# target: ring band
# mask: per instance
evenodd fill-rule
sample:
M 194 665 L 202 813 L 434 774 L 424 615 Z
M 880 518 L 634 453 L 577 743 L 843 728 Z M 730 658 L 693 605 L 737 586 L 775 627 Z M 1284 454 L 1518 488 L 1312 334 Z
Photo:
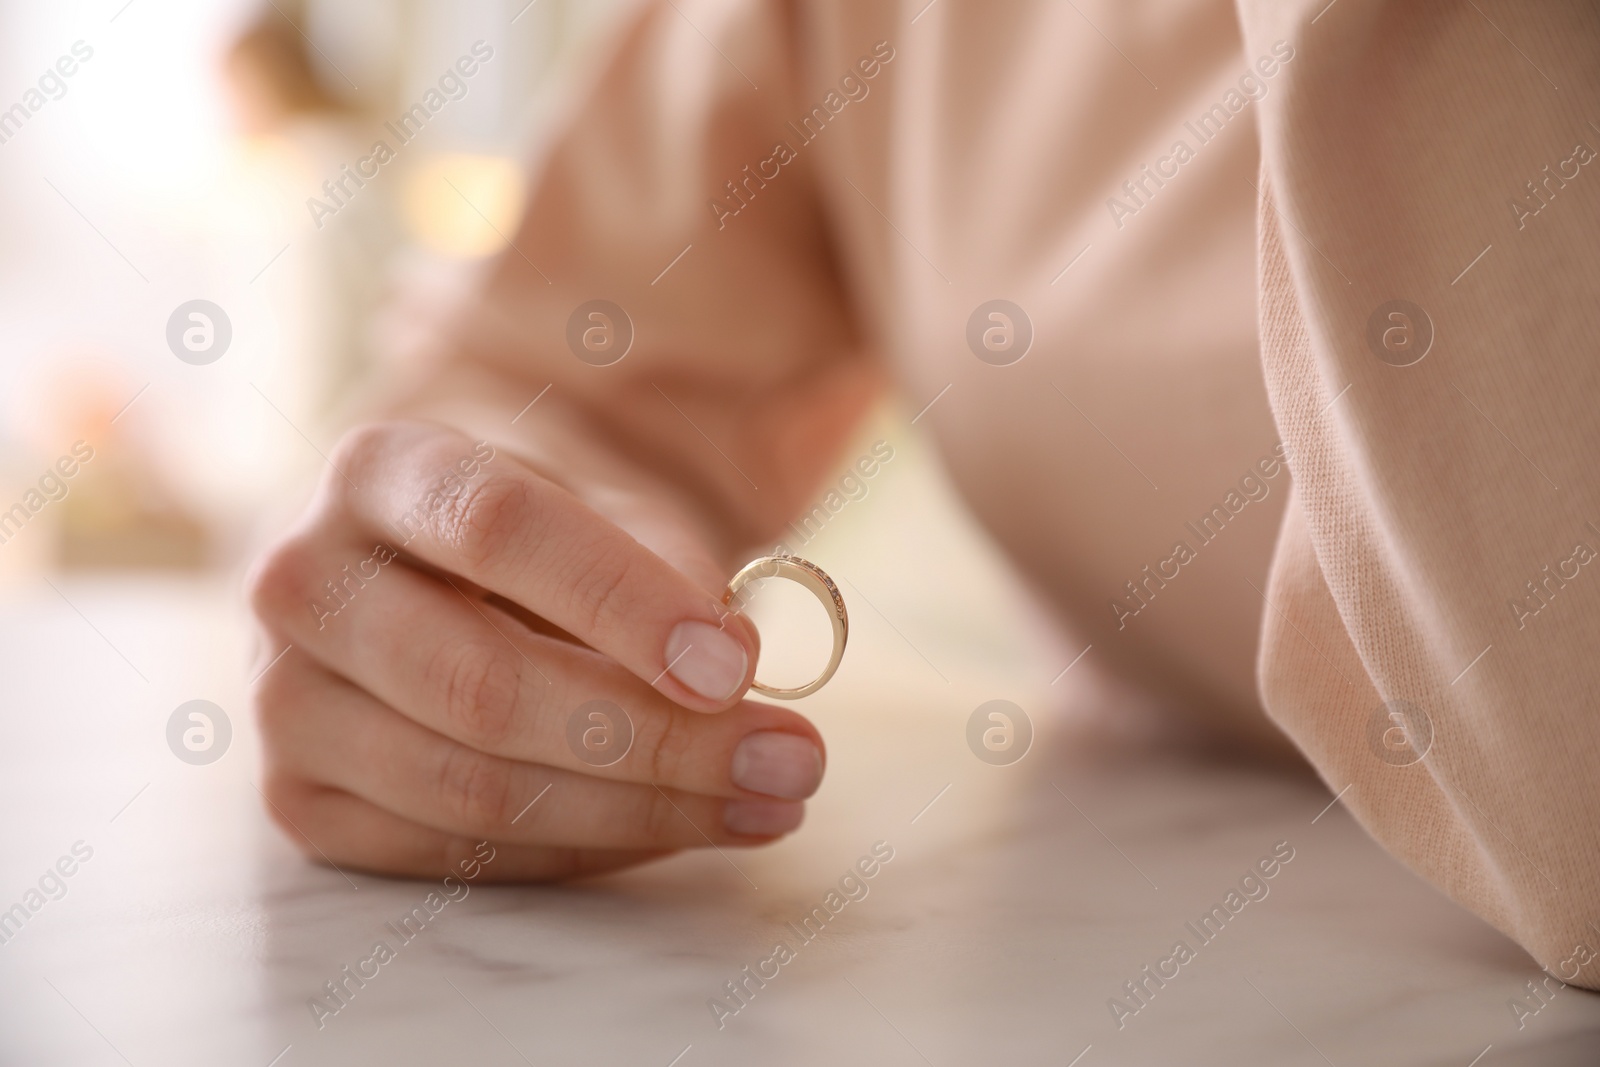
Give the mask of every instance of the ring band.
M 795 556 L 779 555 L 758 558 L 745 565 L 731 580 L 723 602 L 731 605 L 735 597 L 742 599 L 742 590 L 752 582 L 760 583 L 775 577 L 782 577 L 798 583 L 813 593 L 828 611 L 833 633 L 833 647 L 829 661 L 820 675 L 811 682 L 799 687 L 778 687 L 766 685 L 757 680 L 752 683 L 752 688 L 766 695 L 779 699 L 798 699 L 820 690 L 832 677 L 842 661 L 848 635 L 848 616 L 844 602 L 833 580 L 815 564 Z

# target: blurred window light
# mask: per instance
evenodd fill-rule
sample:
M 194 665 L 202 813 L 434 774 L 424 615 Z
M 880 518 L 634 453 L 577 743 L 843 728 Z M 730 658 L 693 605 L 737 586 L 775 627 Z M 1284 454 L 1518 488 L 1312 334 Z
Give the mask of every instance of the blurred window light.
M 427 159 L 406 176 L 403 200 L 403 214 L 409 235 L 430 250 L 449 257 L 468 258 L 485 256 L 501 251 L 511 239 L 523 206 L 523 178 L 521 166 L 514 160 L 498 156 L 446 153 Z

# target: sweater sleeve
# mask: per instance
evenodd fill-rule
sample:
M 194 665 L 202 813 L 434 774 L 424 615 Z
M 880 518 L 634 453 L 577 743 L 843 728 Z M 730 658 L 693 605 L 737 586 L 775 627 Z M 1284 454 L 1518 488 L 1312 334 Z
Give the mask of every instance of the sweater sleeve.
M 569 436 L 602 441 L 628 465 L 687 491 L 731 543 L 766 543 L 801 506 L 880 385 L 878 369 L 844 296 L 811 156 L 796 156 L 783 140 L 804 76 L 801 31 L 794 5 L 742 0 L 644 0 L 627 11 L 606 53 L 558 112 L 532 158 L 524 215 L 500 253 L 462 295 L 394 338 L 404 367 L 388 407 L 467 422 L 485 394 L 505 409 L 503 418 L 474 432 L 502 432 L 540 397 L 538 411 L 511 429 L 538 439 L 553 468 L 569 473 L 581 457 L 565 445 Z
M 1421 875 L 1522 945 L 1555 977 L 1600 989 L 1600 528 L 1600 362 L 1600 243 L 1600 13 L 1591 4 L 1351 0 L 1239 0 L 1248 57 L 1292 55 L 1260 108 L 1259 245 L 1261 348 L 1271 403 L 1289 452 L 1295 488 L 1272 568 L 1258 677 L 1268 709 L 1372 835 Z

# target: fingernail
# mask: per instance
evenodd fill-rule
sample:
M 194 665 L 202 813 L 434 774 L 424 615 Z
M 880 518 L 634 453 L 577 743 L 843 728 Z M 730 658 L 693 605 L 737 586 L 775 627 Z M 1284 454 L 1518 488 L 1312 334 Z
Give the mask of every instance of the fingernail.
M 724 828 L 730 833 L 748 836 L 771 836 L 789 832 L 799 826 L 805 816 L 803 803 L 759 800 L 730 800 L 725 803 L 723 813 Z
M 733 753 L 730 774 L 733 783 L 747 790 L 785 799 L 801 799 L 811 796 L 820 784 L 823 772 L 821 753 L 812 741 L 796 734 L 770 730 L 751 733 L 740 742 Z
M 678 624 L 670 633 L 665 652 L 669 672 L 681 683 L 697 694 L 709 700 L 722 701 L 732 696 L 743 684 L 748 667 L 748 655 L 743 645 L 724 629 L 700 621 L 686 621 Z

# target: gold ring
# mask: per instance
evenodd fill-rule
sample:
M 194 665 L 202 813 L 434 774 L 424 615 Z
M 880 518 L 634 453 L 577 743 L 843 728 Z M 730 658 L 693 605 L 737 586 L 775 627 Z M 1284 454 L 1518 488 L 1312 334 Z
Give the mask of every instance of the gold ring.
M 737 596 L 743 605 L 742 590 L 752 582 L 760 583 L 774 577 L 783 577 L 798 583 L 813 593 L 829 612 L 833 633 L 833 646 L 830 660 L 820 675 L 811 682 L 799 687 L 777 687 L 765 685 L 758 680 L 752 683 L 752 688 L 771 697 L 788 700 L 801 698 L 819 690 L 831 679 L 842 661 L 848 635 L 848 618 L 845 604 L 833 580 L 815 564 L 795 556 L 779 555 L 758 558 L 744 566 L 731 580 L 723 602 L 731 605 Z

